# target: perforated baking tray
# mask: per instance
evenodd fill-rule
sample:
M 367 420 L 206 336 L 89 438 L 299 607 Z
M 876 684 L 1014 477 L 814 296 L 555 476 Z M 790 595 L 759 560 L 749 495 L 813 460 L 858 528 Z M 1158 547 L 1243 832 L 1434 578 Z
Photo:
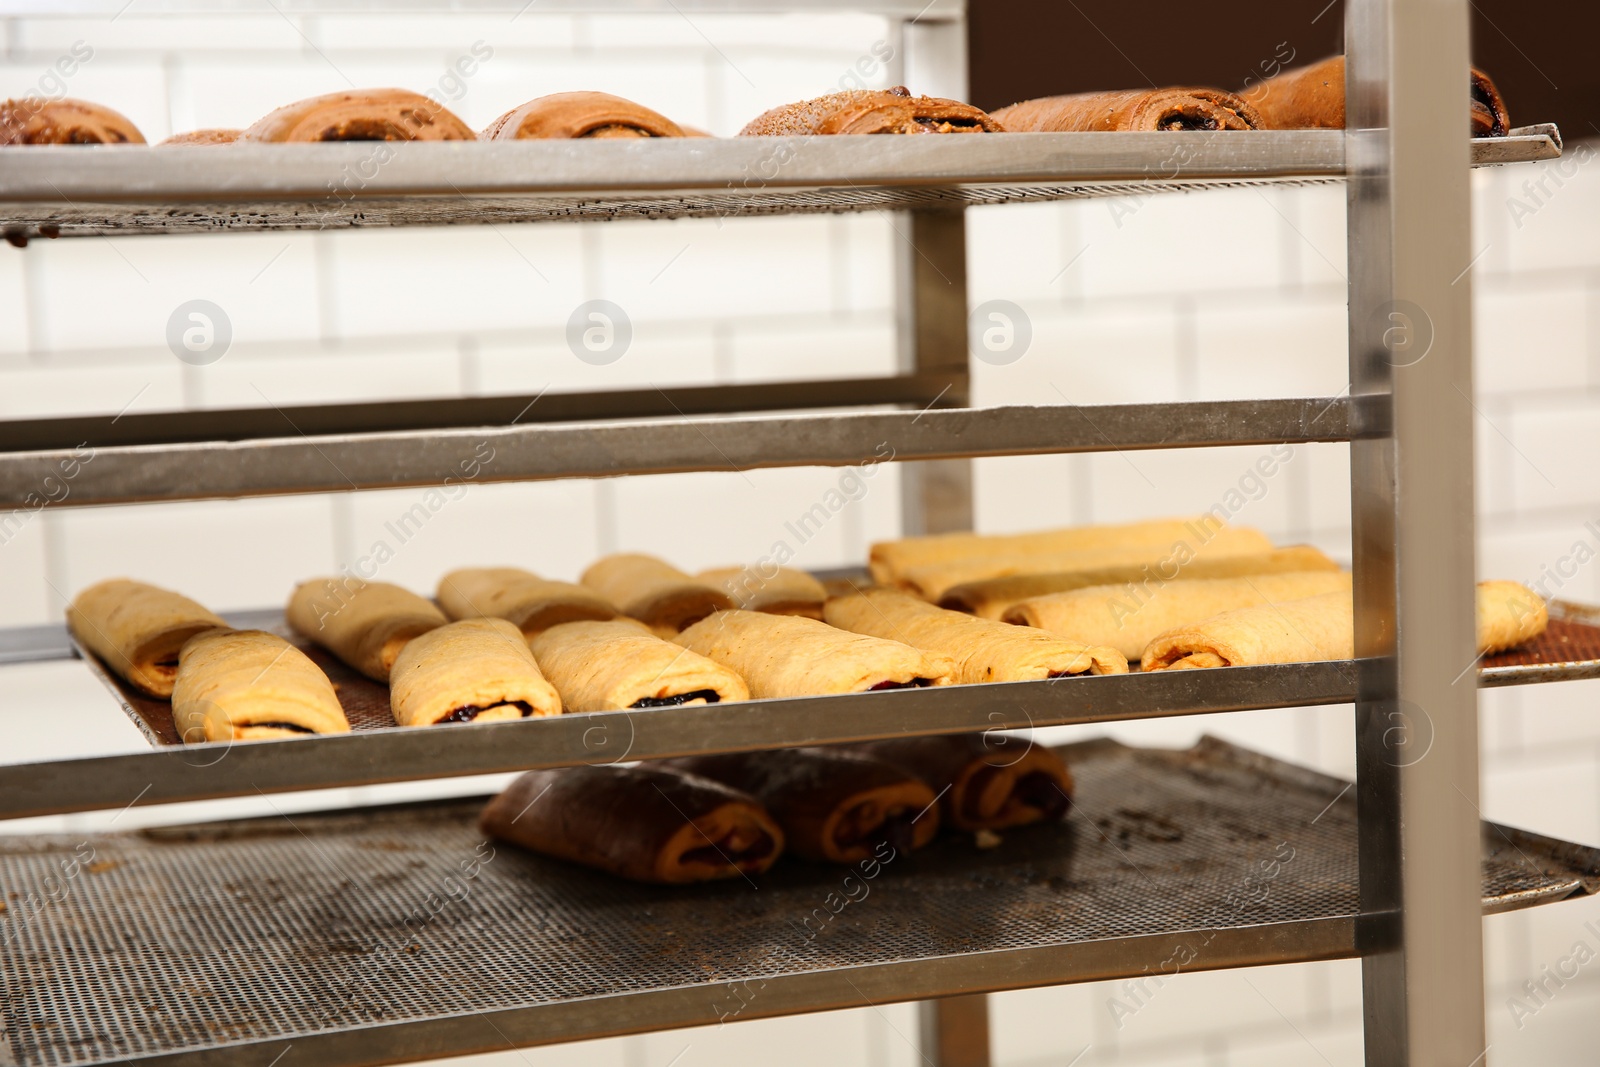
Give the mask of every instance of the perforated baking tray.
M 1600 677 L 1600 608 L 1564 601 L 1549 601 L 1550 622 L 1545 634 L 1524 646 L 1484 658 L 1480 665 L 1480 685 L 1485 687 L 1571 680 Z
M 786 860 L 765 877 L 684 888 L 647 887 L 484 841 L 473 826 L 480 799 L 82 837 L 0 837 L 0 939 L 5 992 L 0 1063 L 37 1067 L 154 1060 L 166 1065 L 269 1063 L 292 1044 L 296 1065 L 381 1063 L 981 990 L 1355 955 L 1357 881 L 1354 801 L 1349 784 L 1208 738 L 1189 751 L 1141 750 L 1102 740 L 1063 748 L 1079 780 L 1076 808 L 1064 824 L 1010 832 L 992 851 L 956 836 L 867 872 Z M 1529 906 L 1600 889 L 1600 850 L 1484 823 L 1483 901 L 1487 913 Z

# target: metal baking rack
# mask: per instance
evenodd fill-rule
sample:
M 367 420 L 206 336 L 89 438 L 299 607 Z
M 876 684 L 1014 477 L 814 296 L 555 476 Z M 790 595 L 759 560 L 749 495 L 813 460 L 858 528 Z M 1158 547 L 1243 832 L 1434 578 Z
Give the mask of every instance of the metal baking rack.
M 1213 947 L 1197 966 L 1241 966 L 1362 954 L 1368 1064 L 1477 1063 L 1485 1046 L 1481 914 L 1594 888 L 1593 852 L 1477 822 L 1477 724 L 1472 680 L 1473 447 L 1471 397 L 1470 167 L 1559 157 L 1560 136 L 1551 126 L 1471 144 L 1460 134 L 1467 3 L 1352 0 L 1347 6 L 1350 130 L 1293 133 L 1048 135 L 647 144 L 402 146 L 358 189 L 341 183 L 341 167 L 371 159 L 372 146 L 8 151 L 0 178 L 0 232 L 17 244 L 60 236 L 551 219 L 654 218 L 903 209 L 898 263 L 899 371 L 889 378 L 678 390 L 554 397 L 524 417 L 512 398 L 0 423 L 0 507 L 24 506 L 67 449 L 94 446 L 63 506 L 438 484 L 480 440 L 497 448 L 489 479 L 520 480 L 753 466 L 858 464 L 894 440 L 908 535 L 971 528 L 971 456 L 1346 440 L 1351 450 L 1358 661 L 916 691 L 240 744 L 221 753 L 200 745 L 3 767 L 4 814 L 56 812 L 652 755 L 1354 700 L 1360 787 L 1328 804 L 1329 789 L 1216 746 L 1186 757 L 1079 750 L 1082 811 L 1137 839 L 1150 796 L 1170 799 L 1181 840 L 1137 840 L 1137 849 L 1212 865 L 1205 885 L 1157 871 L 1158 892 L 1116 865 L 1080 820 L 1069 839 L 1018 834 L 987 856 L 951 841 L 886 876 L 883 912 L 859 911 L 811 951 L 779 960 L 758 920 L 723 934 L 691 920 L 738 885 L 663 897 L 516 855 L 492 865 L 468 905 L 430 929 L 429 975 L 451 967 L 461 982 L 361 981 L 361 974 L 414 965 L 365 938 L 434 889 L 421 872 L 475 840 L 462 808 L 301 819 L 358 877 L 343 885 L 293 832 L 228 827 L 94 840 L 98 855 L 59 903 L 4 912 L 2 1062 L 41 1067 L 135 1059 L 231 1065 L 267 1062 L 292 1043 L 317 1066 L 340 1067 L 716 1020 L 726 982 L 767 982 L 738 1018 L 921 997 L 930 1067 L 981 1067 L 987 1056 L 955 1040 L 987 1028 L 983 991 L 1134 974 L 1196 938 Z M 968 386 L 965 205 L 1338 180 L 1348 188 L 1351 389 L 1337 397 L 1199 404 L 972 408 Z M 886 17 L 897 48 L 889 79 L 964 96 L 962 4 L 949 0 L 597 0 L 588 10 L 868 10 Z M 1589 675 L 1596 650 L 1573 651 L 1593 617 L 1580 608 L 1559 614 L 1537 663 L 1486 661 L 1483 686 Z M 1226 889 L 1293 813 L 1305 851 L 1260 915 L 1229 914 Z M 595 912 L 568 907 L 549 930 L 516 926 L 576 879 L 639 934 L 627 943 L 596 942 Z M 5 882 L 41 885 L 66 846 L 32 838 L 0 845 Z M 0 638 L 0 662 L 42 658 L 62 649 L 59 631 L 36 627 Z M 122 14 L 120 0 L 4 0 L 3 12 Z M 791 867 L 770 886 L 807 905 L 831 874 Z M 1243 845 L 1194 811 L 1234 790 Z M 400 10 L 516 10 L 523 0 L 394 1 Z M 1431 723 L 1426 759 L 1396 758 L 1395 725 Z M 1426 359 L 1392 346 L 1395 325 L 1428 328 Z M 1093 873 L 1100 896 L 1019 871 Z M 127 16 L 209 10 L 187 0 L 149 0 Z M 1137 803 L 1121 804 L 1114 780 L 1138 772 Z M 980 868 L 1002 892 L 959 893 Z M 283 0 L 280 10 L 315 14 L 332 0 Z M 379 1018 L 340 994 L 390 998 Z M 1495 841 L 1516 843 L 1538 870 L 1517 867 Z M 889 956 L 854 957 L 859 931 Z M 477 921 L 498 925 L 498 940 L 470 933 Z

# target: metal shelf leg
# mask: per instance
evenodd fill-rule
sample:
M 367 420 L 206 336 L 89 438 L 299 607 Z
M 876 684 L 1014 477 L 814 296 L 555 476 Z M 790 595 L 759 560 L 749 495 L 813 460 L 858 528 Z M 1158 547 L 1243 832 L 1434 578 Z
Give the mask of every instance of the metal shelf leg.
M 987 995 L 975 994 L 919 1002 L 919 1039 L 921 1058 L 930 1067 L 991 1067 Z

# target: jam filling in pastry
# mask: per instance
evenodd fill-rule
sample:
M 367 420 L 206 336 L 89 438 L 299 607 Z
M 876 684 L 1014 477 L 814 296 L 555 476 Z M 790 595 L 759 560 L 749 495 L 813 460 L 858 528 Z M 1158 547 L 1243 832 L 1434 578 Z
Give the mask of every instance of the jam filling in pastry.
M 310 98 L 276 109 L 241 132 L 239 141 L 284 143 L 289 142 L 452 140 L 476 141 L 476 134 L 451 112 L 426 96 L 402 89 L 375 89 L 338 92 Z
M 644 554 L 623 553 L 606 556 L 592 564 L 580 577 L 581 584 L 620 609 L 622 613 L 644 623 L 660 636 L 670 637 L 717 611 L 734 607 L 731 598 L 719 588 L 694 578 L 658 558 Z
M 484 809 L 479 824 L 484 834 L 543 854 L 645 883 L 682 884 L 758 874 L 770 868 L 785 848 L 785 834 L 770 814 L 752 797 L 722 784 L 657 765 L 642 764 L 632 766 L 606 765 L 530 771 L 517 779 Z
M 449 621 L 434 603 L 397 585 L 343 576 L 313 579 L 296 586 L 287 605 L 286 617 L 295 631 L 327 649 L 348 665 L 376 681 L 387 681 L 400 650 L 412 639 Z
M 636 620 L 619 620 L 564 623 L 546 630 L 529 640 L 530 648 L 545 677 L 554 685 L 567 712 L 585 712 L 654 708 L 748 700 L 751 693 L 742 678 L 731 669 L 659 637 Z
M 391 709 L 399 726 L 428 726 L 442 723 L 502 721 L 562 713 L 561 698 L 542 674 L 520 630 L 504 619 L 478 618 L 448 623 L 414 638 L 399 652 L 390 675 Z
M 1074 788 L 1072 775 L 1057 751 L 1023 738 L 987 733 L 892 739 L 847 746 L 842 750 L 864 754 L 895 764 L 928 783 L 940 796 L 945 825 L 966 831 L 999 830 L 1063 818 L 1069 809 Z
M 923 846 L 934 837 L 940 821 L 935 789 L 905 769 L 873 757 L 829 748 L 805 747 L 763 752 L 709 755 L 668 761 L 664 766 L 717 781 L 759 800 L 783 828 L 790 851 L 806 859 L 847 864 L 874 857 L 881 859 L 880 845 L 906 852 Z
M 530 638 L 552 626 L 575 621 L 602 621 L 616 618 L 619 613 L 615 606 L 592 590 L 574 583 L 543 579 L 525 570 L 511 567 L 461 569 L 448 573 L 440 580 L 436 593 L 438 602 L 452 619 L 487 617 L 503 618 L 515 624 Z
M 191 637 L 207 630 L 228 628 L 222 618 L 185 596 L 148 584 L 127 579 L 112 579 L 95 584 L 77 594 L 67 611 L 67 623 L 77 640 L 134 687 L 152 697 L 171 698 L 177 675 L 180 650 Z
M 696 577 L 725 591 L 739 609 L 776 614 L 800 615 L 821 620 L 827 594 L 821 582 L 805 571 L 792 568 L 751 566 L 719 568 L 702 571 Z
M 1287 70 L 1253 88 L 1250 94 L 1260 115 L 1263 129 L 1344 128 L 1346 124 L 1345 59 L 1341 54 L 1304 67 Z M 1469 126 L 1473 137 L 1504 136 L 1510 131 L 1510 120 L 1503 100 L 1492 80 L 1483 72 L 1473 67 L 1469 76 Z
M 506 112 L 481 132 L 480 140 L 649 138 L 654 137 L 685 137 L 685 131 L 666 117 L 629 100 L 603 92 L 578 91 L 553 94 L 538 98 Z
M 72 99 L 48 100 L 37 96 L 0 101 L 0 146 L 59 145 L 141 145 L 146 143 L 144 137 L 132 122 L 115 110 L 95 103 Z
M 349 725 L 330 680 L 308 656 L 280 637 L 263 631 L 211 630 L 193 637 L 183 645 L 172 698 L 174 722 L 183 740 L 188 743 L 261 739 L 315 733 L 321 734 L 349 732 Z
M 1113 648 L 1063 639 L 1055 635 L 943 609 L 898 590 L 877 588 L 829 600 L 825 610 L 826 623 L 851 632 L 905 642 L 925 652 L 945 657 L 954 664 L 955 684 L 1037 680 L 1083 674 L 1115 674 L 1128 672 L 1127 658 Z
M 1167 583 L 1136 600 L 1125 585 L 1102 585 L 1025 600 L 1014 605 L 1004 614 L 1004 622 L 1045 630 L 1069 639 L 1107 645 L 1137 661 L 1150 641 L 1167 630 L 1201 621 L 1228 610 L 1260 606 L 1352 589 L 1350 574 L 1336 571 L 1315 571 L 1210 579 L 1185 579 Z
M 736 610 L 716 613 L 677 636 L 677 643 L 740 674 L 756 699 L 863 692 L 886 687 L 914 687 L 951 684 L 954 666 L 946 656 L 917 649 L 900 641 L 848 632 L 813 619 Z
M 1017 103 L 994 112 L 994 117 L 1009 132 L 1168 131 L 1250 130 L 1260 128 L 1260 118 L 1249 102 L 1234 94 L 1211 88 L 1174 88 L 1097 92 L 1040 98 Z
M 801 136 L 847 134 L 948 134 L 1002 132 L 1002 125 L 980 109 L 952 100 L 912 95 L 905 87 L 899 86 L 886 90 L 849 90 L 772 109 L 755 118 L 740 131 L 740 136 Z

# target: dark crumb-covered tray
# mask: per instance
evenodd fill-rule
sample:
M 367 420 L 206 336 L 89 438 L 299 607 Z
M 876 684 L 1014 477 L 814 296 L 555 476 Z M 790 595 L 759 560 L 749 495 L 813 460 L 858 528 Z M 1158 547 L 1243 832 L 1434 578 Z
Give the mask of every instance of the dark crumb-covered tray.
M 350 1067 L 985 990 L 1357 955 L 1356 805 L 1350 784 L 1209 738 L 1188 751 L 1144 750 L 1098 740 L 1062 748 L 1078 779 L 1076 805 L 1064 823 L 1011 831 L 989 851 L 960 834 L 863 870 L 785 859 L 764 876 L 690 887 L 646 887 L 484 840 L 474 823 L 483 798 L 96 835 L 0 838 L 0 884 L 10 905 L 0 916 L 0 1062 L 10 1067 L 64 1067 L 133 1061 L 180 1067 L 271 1063 L 291 1046 L 296 1062 Z M 1600 888 L 1600 850 L 1483 823 L 1482 901 L 1487 913 L 1547 903 Z

